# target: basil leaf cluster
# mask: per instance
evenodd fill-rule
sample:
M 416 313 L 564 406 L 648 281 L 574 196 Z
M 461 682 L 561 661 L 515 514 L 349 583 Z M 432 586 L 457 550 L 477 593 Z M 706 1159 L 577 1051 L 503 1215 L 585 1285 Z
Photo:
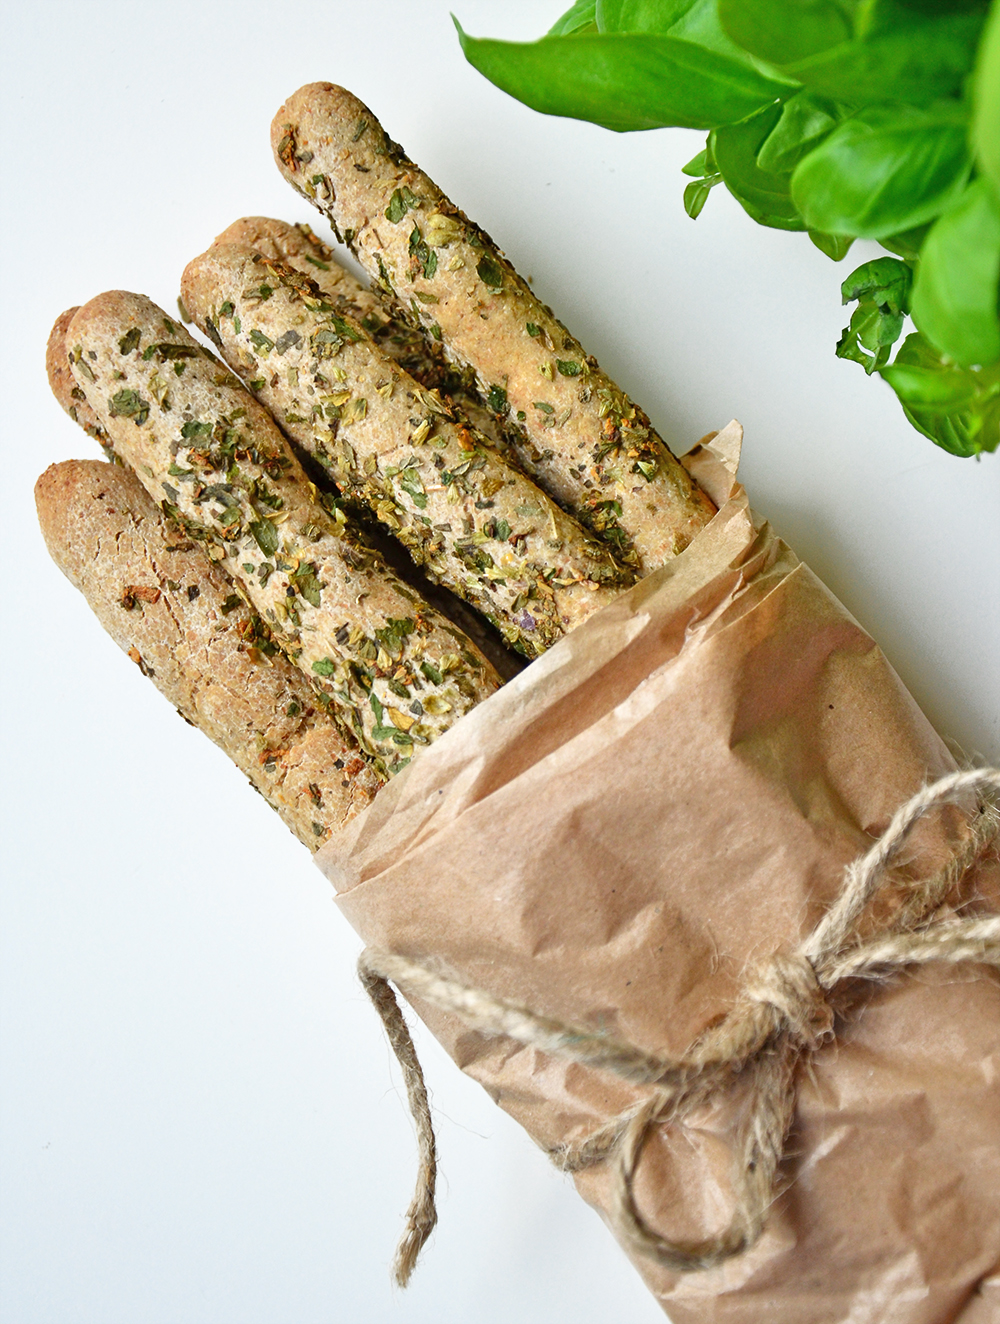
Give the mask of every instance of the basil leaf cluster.
M 499 87 L 540 112 L 584 119 L 618 132 L 676 126 L 708 130 L 706 146 L 685 168 L 684 206 L 695 219 L 715 186 L 722 184 L 759 225 L 804 233 L 833 260 L 843 260 L 855 238 L 876 240 L 893 256 L 866 263 L 842 282 L 842 301 L 857 304 L 835 352 L 888 381 L 913 427 L 959 457 L 995 451 L 1000 443 L 1000 0 L 745 0 L 578 0 L 540 40 L 528 44 L 471 38 L 456 24 L 467 60 Z M 908 318 L 913 327 L 890 361 Z

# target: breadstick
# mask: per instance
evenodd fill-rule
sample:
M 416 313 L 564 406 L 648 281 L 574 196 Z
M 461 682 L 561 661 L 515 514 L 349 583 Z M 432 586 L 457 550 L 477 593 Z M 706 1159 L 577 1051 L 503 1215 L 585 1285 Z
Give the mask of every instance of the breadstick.
M 56 319 L 48 340 L 46 350 L 46 369 L 50 387 L 57 401 L 68 415 L 90 436 L 98 442 L 110 460 L 116 460 L 113 448 L 104 428 L 86 400 L 85 394 L 75 382 L 66 350 L 66 334 L 73 317 L 80 309 L 76 306 L 65 311 Z
M 632 574 L 616 564 L 609 551 L 450 412 L 439 396 L 426 390 L 382 353 L 357 322 L 341 316 L 308 278 L 248 247 L 217 244 L 187 266 L 182 281 L 182 303 L 293 440 L 320 462 L 345 495 L 362 501 L 436 579 L 479 609 L 521 653 L 535 657 L 632 583 Z
M 447 361 L 441 346 L 426 338 L 421 330 L 394 316 L 384 300 L 364 286 L 338 264 L 332 250 L 320 241 L 309 226 L 301 223 L 294 225 L 270 218 L 246 217 L 234 223 L 214 239 L 214 245 L 243 244 L 310 277 L 340 313 L 359 320 L 379 347 L 427 389 L 433 389 L 454 400 L 463 415 L 502 453 L 512 456 L 505 433 L 475 391 L 474 374 Z
M 526 664 L 524 657 L 506 648 L 499 635 L 469 605 L 426 578 L 420 579 L 404 550 L 389 537 L 383 536 L 376 546 L 395 573 L 427 600 L 440 615 L 444 616 L 473 641 L 505 683 L 519 673 Z M 70 416 L 101 442 L 109 458 L 118 463 L 106 434 L 76 384 L 70 369 L 68 348 L 65 342 L 65 333 L 76 307 L 58 318 L 48 343 L 47 363 L 50 385 L 58 401 Z M 275 222 L 287 229 L 283 222 Z
M 500 686 L 499 678 L 474 645 L 393 575 L 337 510 L 326 512 L 270 416 L 221 364 L 150 300 L 134 294 L 112 291 L 93 300 L 74 315 L 68 331 L 73 375 L 120 454 L 150 493 L 194 538 L 206 541 L 209 555 L 225 568 L 269 626 L 282 648 L 330 701 L 339 704 L 363 749 L 390 775 L 408 762 L 416 745 L 430 743 L 468 709 Z
M 213 247 L 235 245 L 252 248 L 270 260 L 282 263 L 311 277 L 330 301 L 337 303 L 343 299 L 347 308 L 337 307 L 363 323 L 371 316 L 381 325 L 389 316 L 379 298 L 348 273 L 336 260 L 332 250 L 318 238 L 309 226 L 301 223 L 293 225 L 277 219 L 253 216 L 237 220 L 213 240 Z M 399 323 L 399 333 L 421 354 L 428 353 L 421 334 L 403 323 Z M 367 330 L 374 335 L 374 328 L 366 326 Z
M 304 844 L 314 850 L 370 803 L 381 782 L 376 773 L 318 704 L 307 680 L 275 648 L 267 631 L 197 544 L 169 525 L 130 470 L 100 461 L 70 461 L 50 467 L 36 483 L 35 499 L 44 538 L 55 563 L 83 595 L 105 629 L 181 714 L 222 748 Z
M 302 87 L 279 111 L 272 125 L 272 143 L 278 165 L 288 181 L 326 215 L 382 292 L 394 298 L 403 313 L 441 340 L 447 352 L 475 370 L 483 396 L 507 426 L 521 463 L 553 497 L 613 543 L 643 575 L 682 551 L 715 510 L 669 451 L 644 414 L 599 368 L 578 342 L 528 288 L 487 235 L 465 217 L 386 134 L 368 108 L 348 92 L 327 82 Z

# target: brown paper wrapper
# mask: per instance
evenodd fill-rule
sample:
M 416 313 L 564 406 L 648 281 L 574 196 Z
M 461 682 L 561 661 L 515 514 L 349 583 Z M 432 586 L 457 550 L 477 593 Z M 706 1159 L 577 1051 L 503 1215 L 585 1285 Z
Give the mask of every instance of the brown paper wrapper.
M 735 474 L 741 431 L 733 424 L 687 460 L 720 511 L 687 551 L 579 628 L 453 729 L 382 791 L 372 807 L 317 856 L 349 921 L 369 945 L 400 954 L 536 1013 L 607 1033 L 651 1053 L 678 1055 L 729 1009 L 746 964 L 802 940 L 841 887 L 845 866 L 868 848 L 903 801 L 956 765 L 870 637 L 770 529 L 754 520 Z M 1000 1261 L 1000 987 L 980 966 L 928 966 L 888 985 L 873 986 L 801 1074 L 784 1187 L 756 1246 L 716 1268 L 678 1276 L 639 1256 L 636 1266 L 675 1324 L 885 1324 L 980 1324 L 1000 1318 L 1000 1279 L 987 1277 Z M 456 1061 L 547 1150 L 585 1137 L 644 1094 L 614 1077 L 472 1029 L 451 1014 L 415 1000 L 414 1007 Z M 656 1127 L 644 1150 L 634 1189 L 642 1216 L 664 1237 L 706 1237 L 726 1226 L 733 1208 L 727 1131 L 733 1104 L 723 1100 L 672 1128 Z M 951 805 L 918 826 L 894 874 L 895 893 L 941 868 L 966 838 L 969 816 Z M 966 876 L 953 903 L 1000 896 L 1000 865 L 994 852 Z M 612 1169 L 603 1162 L 574 1177 L 584 1197 L 607 1218 Z

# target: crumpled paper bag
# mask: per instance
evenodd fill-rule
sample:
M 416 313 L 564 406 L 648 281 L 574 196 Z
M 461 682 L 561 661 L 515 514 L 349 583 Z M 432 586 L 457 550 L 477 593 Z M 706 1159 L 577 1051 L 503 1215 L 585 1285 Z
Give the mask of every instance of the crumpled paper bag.
M 419 757 L 316 859 L 337 889 L 340 908 L 368 944 L 409 958 L 540 1014 L 605 1032 L 653 1054 L 680 1054 L 730 1007 L 746 963 L 801 940 L 839 890 L 845 868 L 883 832 L 897 806 L 956 764 L 870 637 L 767 525 L 755 521 L 735 475 L 741 432 L 733 423 L 690 455 L 687 465 L 720 507 L 717 515 L 686 551 L 567 637 Z M 784 1184 L 757 1245 L 714 1269 L 679 1275 L 635 1255 L 636 1266 L 675 1324 L 940 1324 L 1000 1319 L 1000 987 L 983 966 L 930 966 L 861 995 L 801 1076 Z M 457 1062 L 548 1151 L 582 1139 L 635 1102 L 643 1091 L 609 1075 L 470 1028 L 454 1015 L 414 999 L 414 1008 Z M 727 1134 L 732 1102 L 706 1105 L 683 1126 L 657 1127 L 644 1148 L 634 1190 L 643 1217 L 665 1236 L 706 1236 L 727 1224 L 732 1202 Z M 969 814 L 947 805 L 918 826 L 894 871 L 894 890 L 941 868 L 968 838 Z M 991 906 L 1000 898 L 1000 858 L 988 849 L 949 900 Z M 608 1218 L 611 1171 L 603 1162 L 574 1176 L 583 1197 Z

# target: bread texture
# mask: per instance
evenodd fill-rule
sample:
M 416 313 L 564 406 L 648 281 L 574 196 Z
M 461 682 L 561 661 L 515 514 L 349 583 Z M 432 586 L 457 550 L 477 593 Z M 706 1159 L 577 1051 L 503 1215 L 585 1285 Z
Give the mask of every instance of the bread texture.
M 501 679 L 471 641 L 396 577 L 337 507 L 324 507 L 273 420 L 233 375 L 160 308 L 142 296 L 114 290 L 91 301 L 74 315 L 68 330 L 74 378 L 122 457 L 154 498 L 224 568 L 268 626 L 281 648 L 311 681 L 319 697 L 337 705 L 363 749 L 389 775 L 405 765 L 418 745 L 430 743 L 474 704 L 495 691 Z
M 84 597 L 106 631 L 186 720 L 210 737 L 251 781 L 299 839 L 313 851 L 371 802 L 382 780 L 361 754 L 355 741 L 331 719 L 300 672 L 277 651 L 266 629 L 201 547 L 168 522 L 129 469 L 97 460 L 64 462 L 50 467 L 36 482 L 35 499 L 42 532 L 53 560 Z
M 649 573 L 681 551 L 716 512 L 712 503 L 672 455 L 643 412 L 604 374 L 575 338 L 535 296 L 487 234 L 469 220 L 387 135 L 370 110 L 347 90 L 325 82 L 303 86 L 279 110 L 272 124 L 272 147 L 283 176 L 326 216 L 381 292 L 394 301 L 399 314 L 439 339 L 451 357 L 474 371 L 482 394 L 507 430 L 522 465 L 550 495 L 613 545 L 641 574 Z
M 215 239 L 214 245 L 236 244 L 253 248 L 267 258 L 284 264 L 311 278 L 339 313 L 359 320 L 377 345 L 425 388 L 436 390 L 455 403 L 467 420 L 482 433 L 496 449 L 511 456 L 507 436 L 476 390 L 474 372 L 448 360 L 441 344 L 399 316 L 378 291 L 364 285 L 339 264 L 332 249 L 321 241 L 306 223 L 291 224 L 273 218 L 245 217 L 232 224 Z
M 434 577 L 483 613 L 513 647 L 533 658 L 633 583 L 633 573 L 616 562 L 609 549 L 552 501 L 521 470 L 507 461 L 435 392 L 427 390 L 379 348 L 359 322 L 343 315 L 307 276 L 248 247 L 217 244 L 187 266 L 182 282 L 182 301 L 195 320 L 295 443 L 320 463 L 344 495 L 362 502 Z M 334 357 L 328 351 L 333 338 L 341 342 Z
M 50 388 L 57 401 L 64 410 L 92 439 L 96 440 L 110 460 L 115 460 L 114 451 L 106 431 L 95 412 L 87 402 L 84 391 L 78 386 L 71 370 L 72 349 L 67 343 L 67 334 L 73 318 L 80 309 L 76 306 L 65 311 L 57 318 L 50 333 L 46 349 L 46 370 Z

